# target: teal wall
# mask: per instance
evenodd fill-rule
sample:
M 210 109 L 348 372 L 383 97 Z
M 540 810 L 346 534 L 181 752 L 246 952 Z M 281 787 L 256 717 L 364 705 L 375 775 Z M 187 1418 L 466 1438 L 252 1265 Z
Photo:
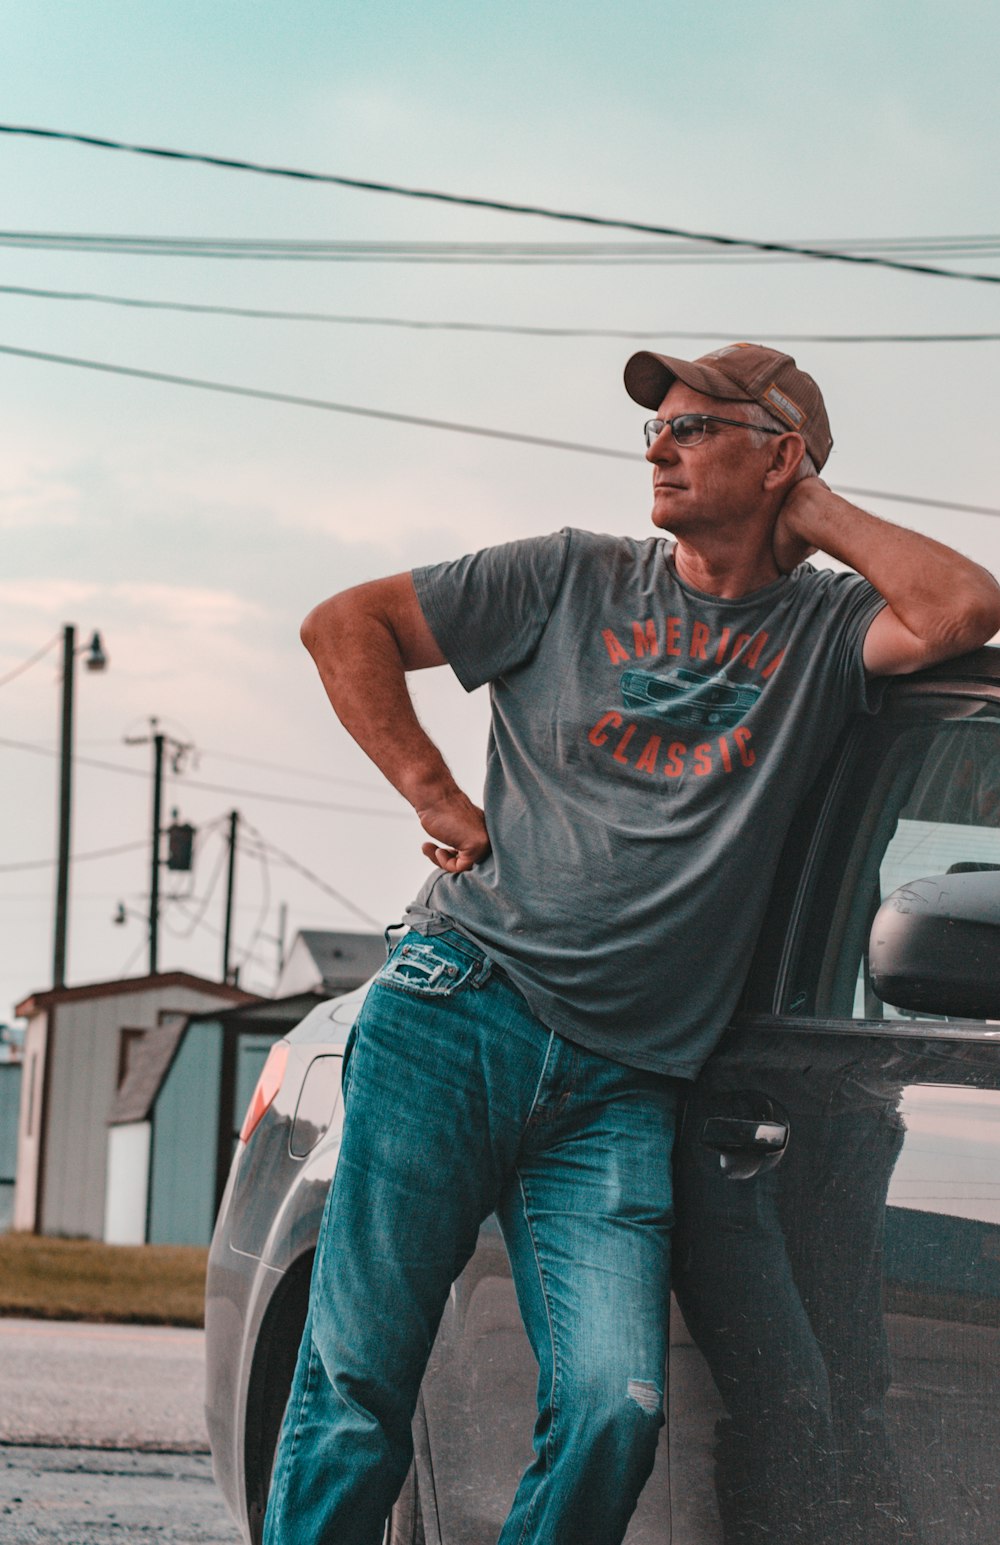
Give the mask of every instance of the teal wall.
M 215 1220 L 215 1174 L 224 1031 L 218 1021 L 200 1021 L 189 1026 L 158 1096 L 153 1114 L 148 1243 L 209 1245 Z M 277 1031 L 262 1034 L 242 1033 L 237 1040 L 234 1099 L 231 1120 L 234 1147 L 243 1119 L 270 1048 L 279 1037 Z
M 9 1229 L 12 1217 L 14 1185 L 16 1166 L 19 1106 L 22 1070 L 21 1063 L 0 1063 L 0 1233 Z
M 208 1245 L 214 1222 L 216 1150 L 223 1030 L 216 1021 L 201 1021 L 189 1026 L 156 1101 L 153 1122 L 148 1243 Z

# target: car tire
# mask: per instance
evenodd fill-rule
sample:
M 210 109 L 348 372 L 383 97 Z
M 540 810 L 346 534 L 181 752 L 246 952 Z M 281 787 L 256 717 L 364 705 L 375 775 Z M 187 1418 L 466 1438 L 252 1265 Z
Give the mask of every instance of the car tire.
M 415 1466 L 411 1465 L 399 1497 L 387 1522 L 383 1545 L 425 1545 L 425 1535 L 419 1498 Z

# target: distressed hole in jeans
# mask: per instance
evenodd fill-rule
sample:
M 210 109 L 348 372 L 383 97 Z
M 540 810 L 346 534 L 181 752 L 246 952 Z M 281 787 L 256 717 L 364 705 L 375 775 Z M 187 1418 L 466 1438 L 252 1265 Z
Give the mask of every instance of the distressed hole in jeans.
M 637 1404 L 645 1411 L 651 1414 L 657 1413 L 661 1410 L 662 1393 L 654 1382 L 635 1379 L 629 1379 L 627 1383 L 627 1396 Z

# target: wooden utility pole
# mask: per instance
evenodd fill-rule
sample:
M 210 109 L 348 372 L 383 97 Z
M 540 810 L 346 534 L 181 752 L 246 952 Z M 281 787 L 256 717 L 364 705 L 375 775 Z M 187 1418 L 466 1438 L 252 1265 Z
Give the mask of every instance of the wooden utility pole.
M 149 922 L 149 959 L 148 970 L 150 975 L 156 974 L 158 967 L 159 886 L 162 813 L 163 758 L 165 736 L 157 731 L 153 736 L 154 756 L 151 847 Z
M 60 748 L 60 779 L 58 813 L 58 849 L 53 962 L 53 987 L 59 989 L 65 985 L 68 925 L 69 870 L 72 792 L 73 703 L 75 665 L 75 627 L 67 624 L 63 630 L 63 658 Z
M 163 764 L 165 750 L 169 747 L 171 751 L 173 772 L 180 772 L 184 756 L 194 748 L 159 731 L 157 718 L 150 718 L 151 735 L 139 737 L 125 737 L 125 744 L 132 745 L 152 744 L 154 752 L 151 841 L 149 916 L 149 975 L 157 974 L 158 966 L 159 886 L 161 860 Z
M 229 815 L 228 848 L 228 863 L 226 905 L 224 929 L 222 979 L 228 983 L 231 977 L 230 953 L 232 930 L 239 813 L 234 810 Z
M 58 841 L 53 955 L 53 986 L 58 989 L 65 985 L 68 930 L 72 797 L 75 658 L 77 653 L 75 625 L 65 625 L 63 629 L 63 656 L 60 737 L 60 777 L 58 811 Z M 94 631 L 88 645 L 83 646 L 88 671 L 103 672 L 108 664 L 99 632 Z

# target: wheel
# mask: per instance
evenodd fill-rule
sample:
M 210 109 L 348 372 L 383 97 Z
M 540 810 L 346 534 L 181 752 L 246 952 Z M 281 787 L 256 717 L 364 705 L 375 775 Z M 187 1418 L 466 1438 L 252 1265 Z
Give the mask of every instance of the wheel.
M 425 1545 L 425 1537 L 418 1493 L 415 1466 L 411 1465 L 398 1499 L 386 1524 L 383 1545 Z

